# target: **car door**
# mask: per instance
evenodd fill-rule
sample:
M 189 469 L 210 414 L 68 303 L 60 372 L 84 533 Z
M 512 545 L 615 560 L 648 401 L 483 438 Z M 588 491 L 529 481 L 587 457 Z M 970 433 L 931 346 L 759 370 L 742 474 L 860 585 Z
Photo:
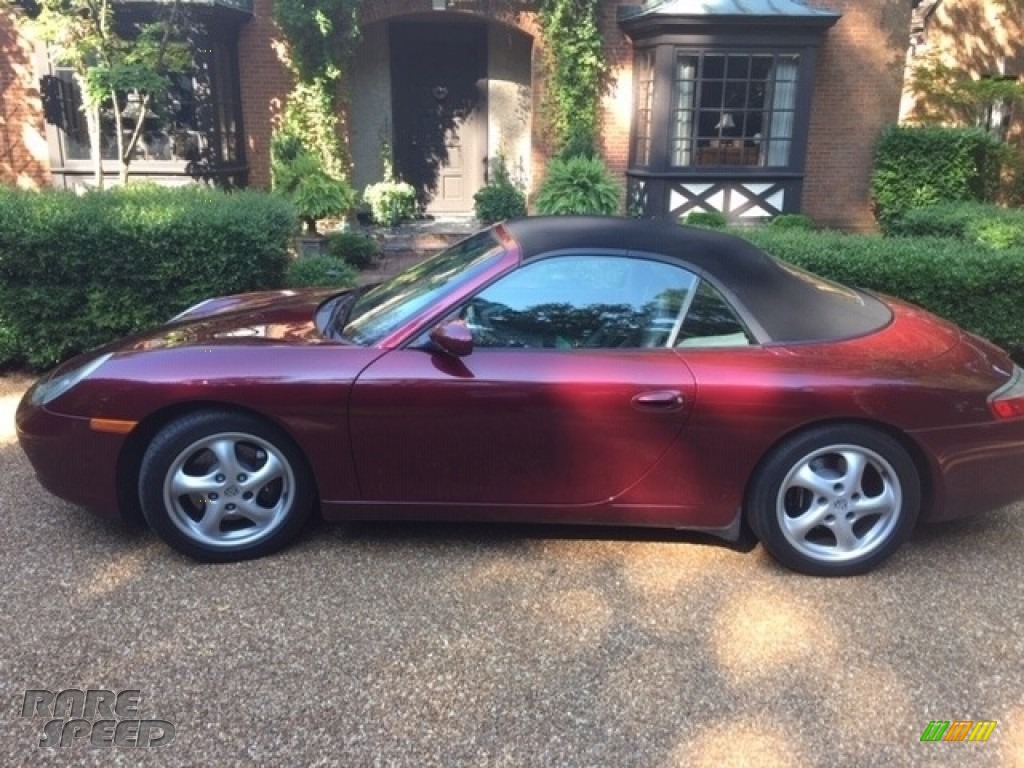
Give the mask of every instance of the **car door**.
M 462 317 L 473 332 L 475 348 L 467 357 L 453 358 L 429 343 L 425 332 L 412 344 L 384 355 L 365 370 L 352 389 L 350 427 L 362 497 L 374 501 L 512 506 L 550 504 L 574 507 L 607 503 L 641 480 L 677 439 L 695 395 L 694 379 L 684 362 L 666 344 L 698 281 L 692 273 L 666 262 L 621 254 L 568 253 L 529 261 L 461 304 L 452 317 Z

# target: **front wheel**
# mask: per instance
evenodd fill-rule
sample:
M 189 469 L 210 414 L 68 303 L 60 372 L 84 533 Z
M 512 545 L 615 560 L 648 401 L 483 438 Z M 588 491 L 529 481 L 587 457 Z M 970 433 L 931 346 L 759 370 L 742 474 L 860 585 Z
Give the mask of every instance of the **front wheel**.
M 915 464 L 901 444 L 884 433 L 858 425 L 816 428 L 793 438 L 776 449 L 757 471 L 748 494 L 746 509 L 750 525 L 768 551 L 781 563 L 794 570 L 812 575 L 839 576 L 865 573 L 890 556 L 910 534 L 920 508 L 920 481 Z
M 292 441 L 275 427 L 252 415 L 204 410 L 176 420 L 159 432 L 144 454 L 139 479 L 139 494 L 144 517 L 153 530 L 170 546 L 198 560 L 223 562 L 259 557 L 280 549 L 295 537 L 311 515 L 314 496 L 312 479 L 301 453 Z

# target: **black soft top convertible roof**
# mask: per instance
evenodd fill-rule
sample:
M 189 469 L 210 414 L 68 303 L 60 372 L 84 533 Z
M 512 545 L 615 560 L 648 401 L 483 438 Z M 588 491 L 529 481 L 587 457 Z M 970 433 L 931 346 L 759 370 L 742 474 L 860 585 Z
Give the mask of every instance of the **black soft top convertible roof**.
M 872 296 L 825 280 L 780 262 L 743 239 L 723 233 L 683 226 L 668 221 L 594 216 L 523 217 L 503 224 L 520 246 L 524 261 L 557 251 L 585 249 L 604 249 L 670 257 L 732 295 L 740 305 L 738 309 L 760 326 L 773 342 L 823 341 L 854 337 L 878 330 L 890 322 L 892 315 L 888 307 Z

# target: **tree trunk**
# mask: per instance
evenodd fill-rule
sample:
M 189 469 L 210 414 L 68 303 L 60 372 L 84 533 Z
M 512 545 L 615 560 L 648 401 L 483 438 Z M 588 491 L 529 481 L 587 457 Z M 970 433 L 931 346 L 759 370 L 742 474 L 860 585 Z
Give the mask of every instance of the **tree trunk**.
M 90 156 L 93 162 L 94 180 L 94 186 L 98 189 L 104 189 L 101 123 L 100 110 L 100 105 L 88 103 L 88 98 L 82 108 L 85 115 L 90 147 Z M 76 74 L 76 78 L 81 93 L 86 94 L 88 92 L 85 80 L 80 75 Z
M 115 100 L 114 107 L 119 129 L 119 177 L 122 185 L 126 185 L 128 181 L 130 163 L 141 138 L 145 122 L 149 115 L 150 94 L 141 95 L 140 93 L 135 126 L 127 142 L 123 141 L 123 119 L 120 108 Z

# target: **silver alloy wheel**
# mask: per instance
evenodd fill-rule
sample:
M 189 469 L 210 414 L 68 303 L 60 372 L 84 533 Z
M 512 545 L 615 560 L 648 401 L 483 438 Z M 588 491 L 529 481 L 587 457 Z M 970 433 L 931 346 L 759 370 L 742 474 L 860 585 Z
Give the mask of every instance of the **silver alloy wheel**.
M 163 499 L 170 521 L 187 537 L 198 544 L 215 549 L 234 549 L 257 543 L 274 533 L 286 519 L 295 501 L 296 483 L 294 472 L 287 458 L 273 443 L 252 434 L 241 432 L 223 432 L 207 436 L 189 445 L 175 457 L 164 477 Z
M 790 546 L 803 556 L 819 562 L 840 563 L 867 556 L 885 544 L 899 525 L 903 506 L 903 494 L 899 477 L 891 464 L 879 454 L 860 445 L 840 444 L 816 449 L 799 460 L 786 475 L 779 489 L 776 504 L 777 518 L 782 535 Z

